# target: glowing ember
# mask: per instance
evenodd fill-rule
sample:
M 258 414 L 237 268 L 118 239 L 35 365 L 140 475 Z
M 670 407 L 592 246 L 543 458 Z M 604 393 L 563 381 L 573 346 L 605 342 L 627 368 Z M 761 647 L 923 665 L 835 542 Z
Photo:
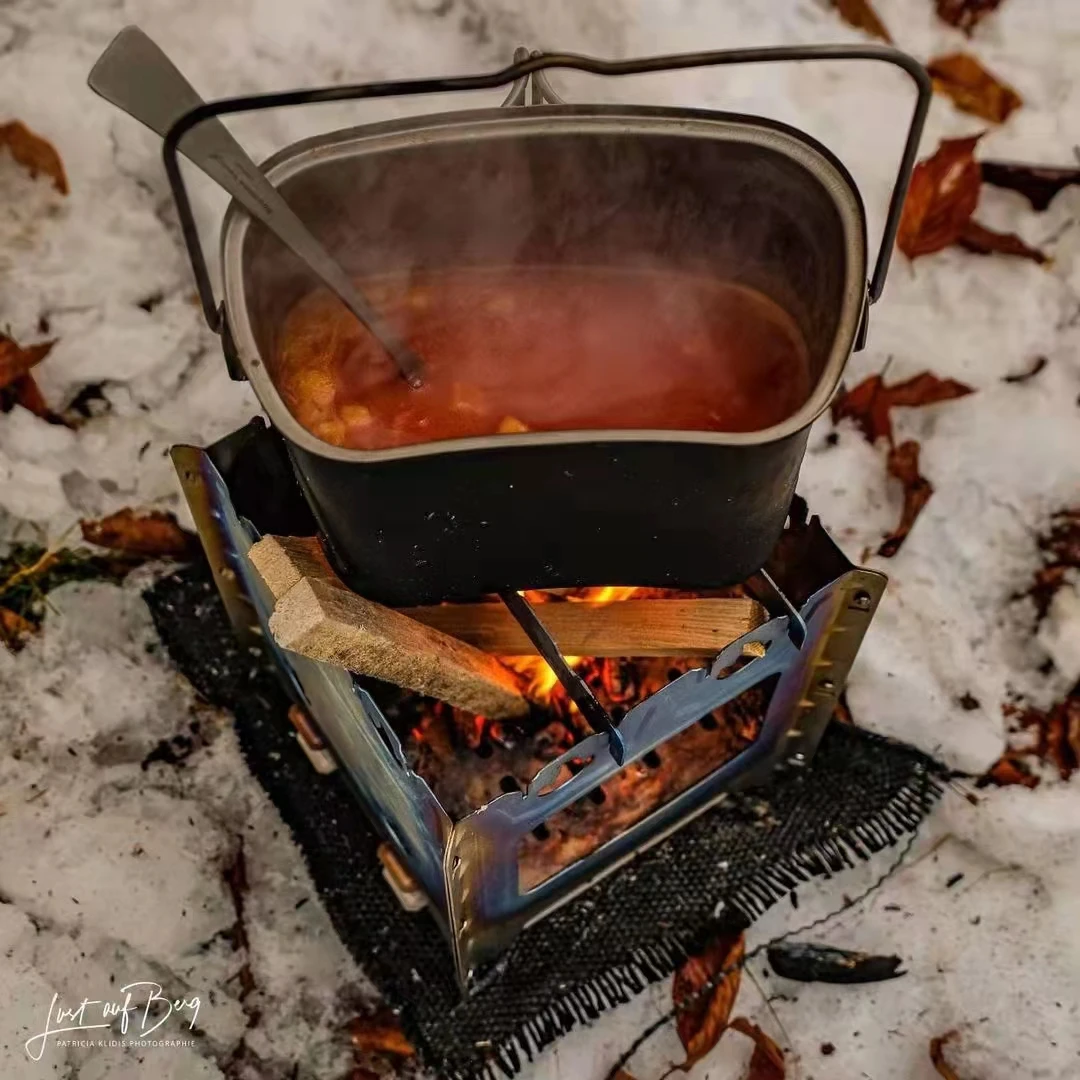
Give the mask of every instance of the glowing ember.
M 430 784 L 444 807 L 454 818 L 463 817 L 504 793 L 524 790 L 539 770 L 593 732 L 540 656 L 502 658 L 504 663 L 522 676 L 522 691 L 535 705 L 525 722 L 499 723 L 466 713 L 440 702 L 407 694 L 383 709 L 400 731 L 407 729 L 406 752 L 412 767 Z M 756 738 L 769 694 L 767 685 L 750 690 L 615 774 L 585 797 L 561 811 L 523 840 L 519 855 L 522 888 L 530 888 L 622 832 L 736 755 Z M 708 665 L 713 658 L 567 657 L 568 663 L 580 673 L 617 723 L 633 708 L 685 672 Z M 614 603 L 629 599 L 691 597 L 702 593 L 627 586 L 602 586 L 523 592 L 530 603 L 538 606 L 568 602 Z M 555 783 L 561 783 L 583 764 L 571 761 Z

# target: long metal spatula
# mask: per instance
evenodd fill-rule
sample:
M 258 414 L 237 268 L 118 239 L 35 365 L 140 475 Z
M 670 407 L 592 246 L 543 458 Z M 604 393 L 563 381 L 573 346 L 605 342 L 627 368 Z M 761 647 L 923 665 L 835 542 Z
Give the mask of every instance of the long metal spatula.
M 342 301 L 381 343 L 409 384 L 416 388 L 422 384 L 422 361 L 385 321 L 353 284 L 341 266 L 315 238 L 217 117 L 202 121 L 182 137 L 179 150 L 233 196 L 252 215 L 274 232 Z M 163 137 L 182 115 L 205 103 L 160 48 L 136 26 L 128 26 L 117 35 L 93 67 L 87 82 L 94 91 Z

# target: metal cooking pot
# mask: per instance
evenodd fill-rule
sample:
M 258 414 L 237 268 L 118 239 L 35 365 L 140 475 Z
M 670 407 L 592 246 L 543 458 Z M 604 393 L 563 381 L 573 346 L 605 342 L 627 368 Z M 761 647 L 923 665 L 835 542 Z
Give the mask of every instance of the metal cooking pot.
M 865 339 L 869 304 L 880 295 L 930 93 L 922 66 L 887 47 L 829 47 L 742 50 L 621 62 L 540 53 L 490 75 L 299 91 L 215 102 L 187 113 L 168 133 L 164 154 L 207 317 L 222 334 L 231 372 L 250 381 L 271 422 L 286 439 L 297 477 L 343 580 L 366 596 L 392 604 L 423 603 L 513 589 L 613 583 L 712 588 L 741 581 L 765 561 L 781 530 L 797 479 L 811 422 L 828 406 L 850 352 Z M 567 67 L 610 75 L 732 63 L 809 59 L 873 59 L 899 66 L 915 79 L 918 96 L 872 280 L 868 286 L 865 214 L 854 182 L 835 156 L 804 133 L 762 118 L 681 108 L 547 104 L 446 113 L 338 131 L 291 145 L 264 164 L 266 174 L 316 236 L 352 275 L 369 275 L 407 269 L 556 265 L 621 266 L 648 261 L 744 284 L 764 293 L 795 319 L 810 349 L 812 389 L 802 408 L 778 426 L 749 433 L 637 430 L 559 431 L 463 438 L 376 451 L 342 449 L 319 440 L 292 417 L 275 384 L 274 351 L 285 312 L 313 286 L 310 270 L 234 202 L 222 227 L 223 306 L 213 296 L 175 154 L 182 134 L 210 115 L 316 101 L 493 87 L 515 82 L 506 104 L 521 104 L 531 75 L 534 101 L 543 97 L 542 68 Z

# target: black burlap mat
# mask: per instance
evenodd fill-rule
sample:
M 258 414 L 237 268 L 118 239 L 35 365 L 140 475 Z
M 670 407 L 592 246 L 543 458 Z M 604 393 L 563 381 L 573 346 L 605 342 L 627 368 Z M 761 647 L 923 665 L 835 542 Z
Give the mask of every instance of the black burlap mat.
M 689 824 L 536 925 L 524 931 L 479 992 L 463 1002 L 457 989 L 448 945 L 428 915 L 405 913 L 383 880 L 376 856 L 378 841 L 340 775 L 318 776 L 298 746 L 286 716 L 289 702 L 268 662 L 237 645 L 206 566 L 194 565 L 163 578 L 145 594 L 161 638 L 176 665 L 206 699 L 232 710 L 245 760 L 293 832 L 337 933 L 401 1017 L 425 1064 L 449 1080 L 513 1075 L 527 1058 L 574 1026 L 639 992 L 650 982 L 667 976 L 719 916 L 748 922 L 810 876 L 839 871 L 890 845 L 917 826 L 942 791 L 943 767 L 917 751 L 834 721 L 810 768 L 777 773 L 766 786 L 734 797 Z

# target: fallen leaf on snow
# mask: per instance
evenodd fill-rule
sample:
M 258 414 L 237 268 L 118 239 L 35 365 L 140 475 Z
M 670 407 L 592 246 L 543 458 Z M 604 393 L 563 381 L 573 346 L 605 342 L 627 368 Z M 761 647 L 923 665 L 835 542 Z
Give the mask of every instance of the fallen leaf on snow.
M 1056 512 L 1051 518 L 1049 531 L 1038 539 L 1038 543 L 1046 563 L 1036 572 L 1033 584 L 1028 591 L 1036 608 L 1038 621 L 1044 618 L 1056 593 L 1065 583 L 1071 571 L 1080 570 L 1080 506 Z
M 731 1023 L 730 1027 L 754 1040 L 755 1046 L 747 1071 L 745 1080 L 784 1080 L 786 1073 L 783 1053 L 779 1046 L 760 1027 L 743 1017 L 736 1017 Z
M 924 372 L 902 382 L 886 386 L 881 375 L 870 376 L 850 390 L 839 394 L 832 403 L 831 414 L 834 424 L 845 417 L 853 419 L 869 442 L 873 443 L 879 438 L 885 438 L 892 444 L 893 438 L 890 410 L 894 407 L 920 407 L 962 397 L 974 392 L 972 387 L 952 379 L 941 379 L 929 372 Z
M 1057 769 L 1062 780 L 1068 780 L 1080 767 L 1080 683 L 1069 694 L 1048 709 L 1029 708 L 1022 710 L 1016 718 L 1018 727 L 1034 737 L 1034 743 L 1026 752 L 1052 765 Z
M 984 18 L 998 8 L 1003 0 L 937 0 L 936 8 L 938 16 L 944 21 L 960 29 L 970 35 L 975 26 Z
M 944 1055 L 944 1045 L 958 1035 L 957 1031 L 953 1030 L 942 1035 L 931 1039 L 929 1047 L 930 1059 L 936 1070 L 946 1080 L 960 1080 L 959 1076 L 945 1060 Z
M 6 147 L 16 162 L 25 167 L 33 178 L 42 173 L 51 178 L 56 189 L 62 194 L 68 194 L 68 184 L 61 158 L 51 143 L 36 134 L 19 121 L 13 121 L 0 125 L 0 148 Z
M 1024 196 L 1036 211 L 1046 210 L 1053 199 L 1060 191 L 1069 186 L 1080 184 L 1080 167 L 1053 167 L 984 160 L 981 164 L 983 181 L 994 186 L 1015 191 Z
M 893 39 L 869 0 L 831 0 L 833 6 L 844 21 L 850 25 L 884 41 L 891 43 Z
M 894 531 L 886 537 L 878 550 L 878 554 L 884 557 L 892 557 L 898 552 L 909 534 L 915 522 L 934 492 L 933 484 L 919 473 L 919 443 L 914 440 L 908 440 L 890 450 L 887 463 L 888 472 L 903 484 L 904 498 L 900 521 Z
M 35 632 L 36 628 L 34 624 L 16 612 L 6 607 L 0 607 L 0 638 L 7 647 L 13 651 L 18 651 L 23 645 L 26 639 Z
M 387 1054 L 399 1058 L 413 1057 L 415 1049 L 402 1030 L 399 1018 L 387 1008 L 370 1015 L 354 1017 L 348 1024 L 348 1031 L 353 1047 L 363 1052 Z
M 782 942 L 770 947 L 767 951 L 770 966 L 777 975 L 797 981 L 848 984 L 883 981 L 895 978 L 905 974 L 899 970 L 902 961 L 899 956 L 876 955 L 802 942 Z
M 8 412 L 17 405 L 23 407 L 36 416 L 54 424 L 72 426 L 69 422 L 49 408 L 39 387 L 32 373 L 27 373 L 13 381 L 0 391 L 0 412 Z
M 0 608 L 5 608 L 37 630 L 45 614 L 45 598 L 50 591 L 67 582 L 94 580 L 121 580 L 132 568 L 132 561 L 126 557 L 94 555 L 83 549 L 67 549 L 47 550 L 37 545 L 15 544 L 7 554 L 0 558 Z
M 1030 259 L 1040 265 L 1047 264 L 1051 260 L 1045 253 L 1028 245 L 1015 233 L 1001 233 L 987 228 L 970 219 L 964 226 L 957 243 L 966 250 L 979 254 L 1003 254 Z
M 981 787 L 990 786 L 1012 786 L 1016 785 L 1032 788 L 1037 787 L 1040 782 L 1039 778 L 1033 775 L 1028 768 L 1019 758 L 1017 752 L 1009 750 L 977 781 L 977 786 Z
M 935 153 L 915 166 L 899 224 L 897 247 L 912 259 L 944 249 L 960 238 L 978 203 L 981 180 L 981 167 L 974 157 L 974 150 L 981 135 L 942 141 Z
M 1042 551 L 1049 554 L 1053 561 L 1080 569 L 1080 506 L 1059 511 L 1051 517 L 1049 532 L 1039 539 L 1039 546 Z
M 1034 361 L 1028 370 L 1020 373 L 1007 375 L 1002 377 L 1002 381 L 1009 384 L 1022 384 L 1028 382 L 1044 370 L 1049 362 L 1047 356 L 1038 356 Z
M 51 413 L 37 384 L 32 374 L 28 373 L 15 380 L 6 389 L 11 391 L 11 404 L 21 406 L 37 416 L 44 418 L 48 417 Z
M 744 933 L 719 935 L 703 952 L 687 959 L 675 974 L 672 987 L 673 1002 L 678 1012 L 676 1023 L 677 1032 L 687 1055 L 680 1068 L 687 1071 L 714 1047 L 725 1030 L 739 989 L 745 949 Z
M 1024 103 L 1018 93 L 983 67 L 975 57 L 965 53 L 955 53 L 932 59 L 926 66 L 932 79 L 934 90 L 951 98 L 959 109 L 995 123 L 1002 123 Z
M 0 333 L 0 391 L 26 375 L 49 354 L 56 341 L 53 340 L 23 347 L 6 335 Z
M 191 557 L 197 549 L 198 541 L 195 535 L 181 528 L 171 513 L 159 511 L 135 512 L 130 507 L 98 520 L 84 520 L 80 522 L 83 538 L 90 543 L 126 554 L 179 559 Z

